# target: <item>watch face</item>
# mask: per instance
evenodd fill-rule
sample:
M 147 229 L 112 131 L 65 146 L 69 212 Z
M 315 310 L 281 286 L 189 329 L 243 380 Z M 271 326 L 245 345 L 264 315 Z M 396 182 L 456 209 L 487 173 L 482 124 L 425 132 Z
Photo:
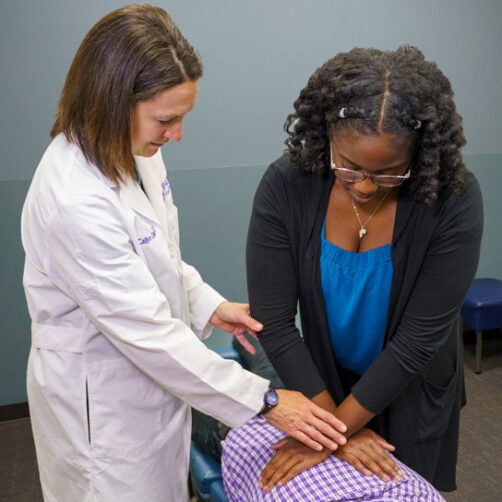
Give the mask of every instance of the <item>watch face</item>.
M 265 395 L 265 401 L 269 406 L 273 406 L 277 405 L 279 401 L 279 397 L 276 391 L 274 390 L 269 390 Z

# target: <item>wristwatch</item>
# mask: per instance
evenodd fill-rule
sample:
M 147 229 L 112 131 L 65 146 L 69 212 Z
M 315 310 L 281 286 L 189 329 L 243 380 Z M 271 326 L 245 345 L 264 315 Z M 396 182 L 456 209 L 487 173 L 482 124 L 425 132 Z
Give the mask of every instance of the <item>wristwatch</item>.
M 264 404 L 264 405 L 262 409 L 259 413 L 259 415 L 263 415 L 270 411 L 273 408 L 279 403 L 279 396 L 275 389 L 271 388 L 270 388 L 265 392 L 263 400 Z

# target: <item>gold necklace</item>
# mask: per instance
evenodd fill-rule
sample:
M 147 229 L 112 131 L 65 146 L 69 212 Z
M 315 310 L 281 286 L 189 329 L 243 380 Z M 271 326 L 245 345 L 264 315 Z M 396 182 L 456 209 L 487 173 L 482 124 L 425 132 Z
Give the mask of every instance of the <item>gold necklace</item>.
M 374 210 L 364 224 L 362 222 L 358 211 L 353 199 L 351 197 L 352 206 L 354 210 L 357 219 L 360 227 L 359 232 L 359 238 L 362 239 L 367 233 L 366 227 L 375 215 L 381 206 L 383 202 L 387 196 L 390 190 L 388 190 L 382 197 L 378 203 Z

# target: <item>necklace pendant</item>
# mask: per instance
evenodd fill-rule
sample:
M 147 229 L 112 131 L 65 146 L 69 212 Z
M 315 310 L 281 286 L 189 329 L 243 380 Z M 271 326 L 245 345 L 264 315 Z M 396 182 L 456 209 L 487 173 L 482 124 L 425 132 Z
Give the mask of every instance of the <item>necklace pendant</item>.
M 359 232 L 359 236 L 361 240 L 366 234 L 367 232 L 368 231 L 364 228 L 360 228 Z

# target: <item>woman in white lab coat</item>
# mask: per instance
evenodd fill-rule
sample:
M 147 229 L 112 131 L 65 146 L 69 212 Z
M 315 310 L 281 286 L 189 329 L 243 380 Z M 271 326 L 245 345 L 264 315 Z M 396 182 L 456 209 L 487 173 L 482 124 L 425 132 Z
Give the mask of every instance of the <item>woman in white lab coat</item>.
M 43 491 L 45 501 L 186 501 L 191 405 L 232 426 L 239 426 L 264 409 L 263 399 L 270 382 L 246 371 L 235 363 L 221 359 L 202 343 L 214 325 L 241 337 L 245 330 L 260 330 L 262 326 L 248 315 L 247 305 L 230 303 L 203 281 L 196 270 L 182 261 L 179 248 L 178 219 L 160 150 L 165 141 L 181 139 L 183 117 L 194 107 L 202 68 L 199 57 L 164 11 L 141 3 L 109 13 L 91 29 L 76 54 L 63 89 L 51 135 L 53 139 L 35 173 L 22 213 L 22 238 L 26 255 L 24 283 L 32 325 L 32 339 L 27 378 L 29 406 Z M 343 442 L 343 424 L 298 393 L 278 390 L 279 403 L 265 415 L 269 421 L 311 446 L 334 448 Z

